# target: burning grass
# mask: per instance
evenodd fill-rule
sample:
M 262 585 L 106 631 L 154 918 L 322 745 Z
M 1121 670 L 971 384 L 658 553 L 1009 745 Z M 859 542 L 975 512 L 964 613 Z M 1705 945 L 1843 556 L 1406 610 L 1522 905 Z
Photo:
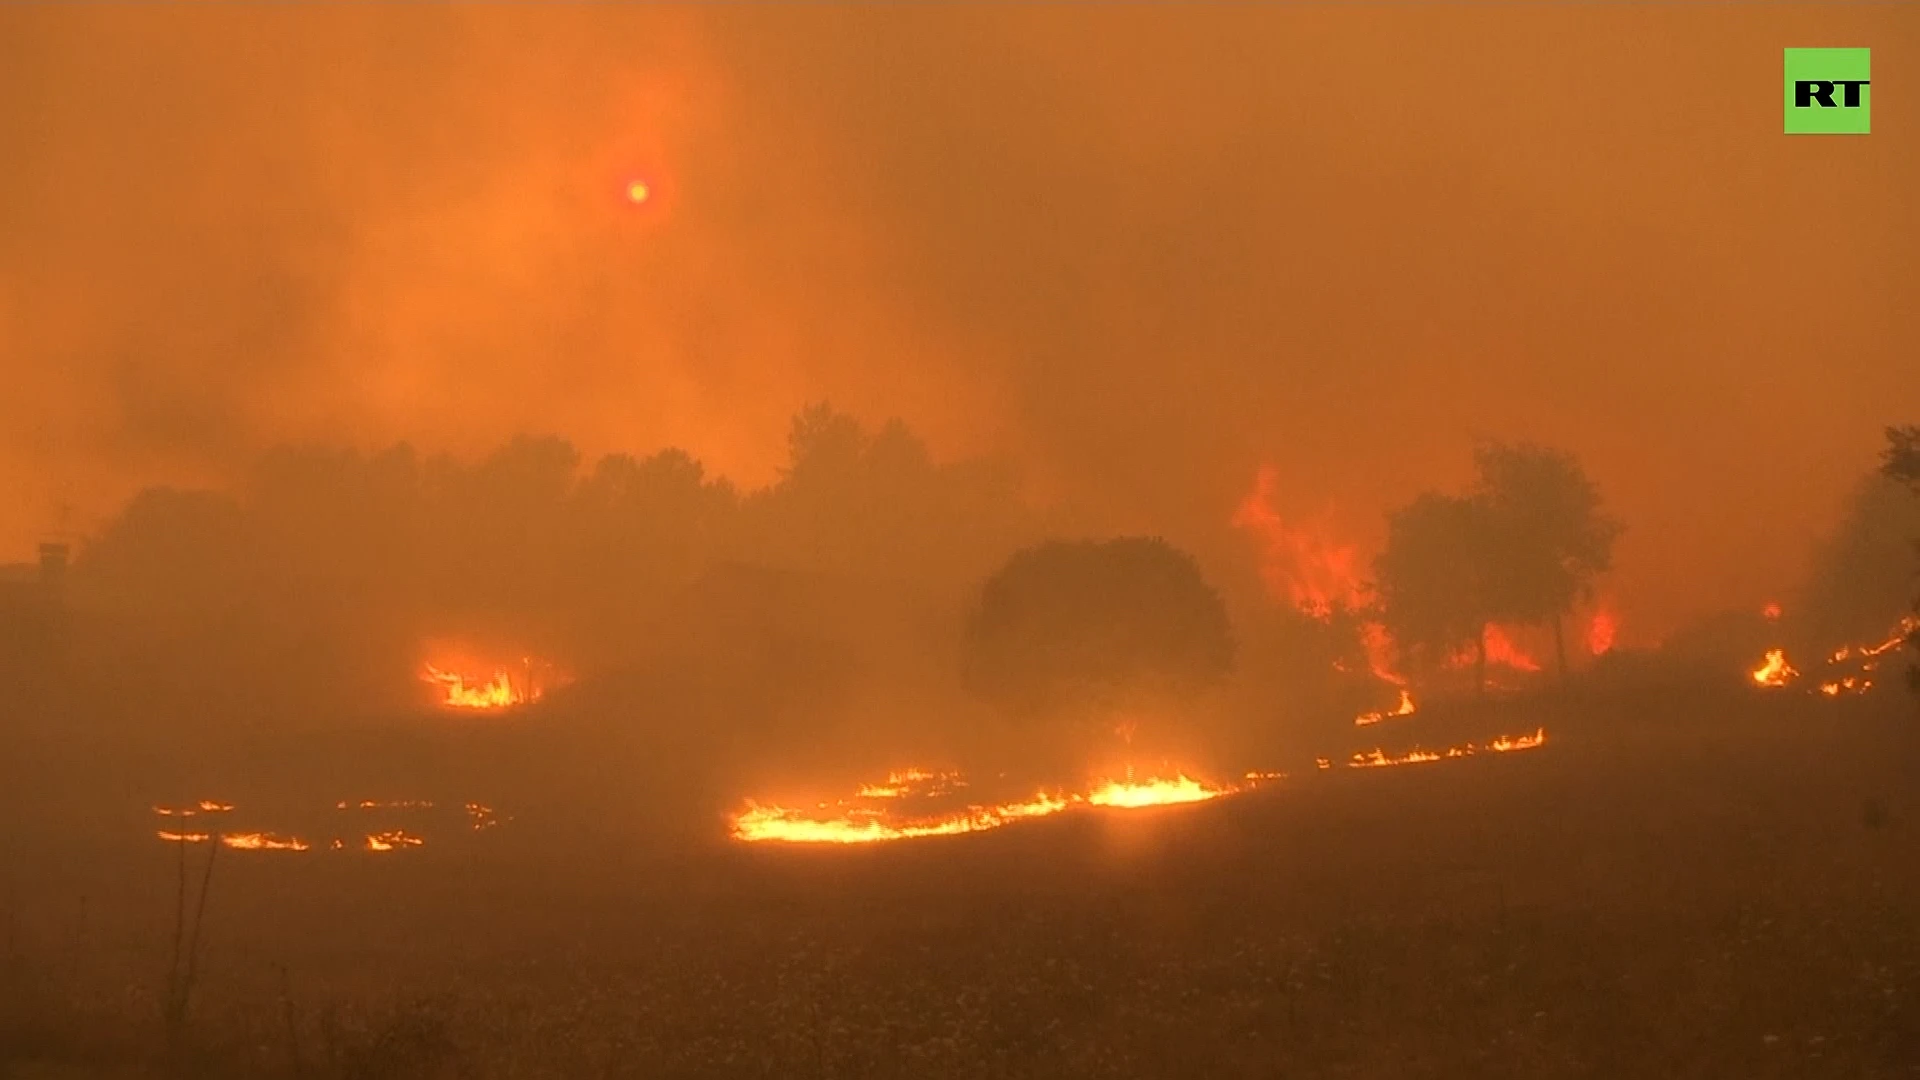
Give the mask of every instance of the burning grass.
M 423 663 L 420 680 L 433 688 L 434 704 L 449 710 L 485 712 L 511 710 L 541 702 L 550 690 L 567 685 L 572 678 L 552 662 L 532 656 L 523 656 L 512 662 L 474 660 L 459 652 L 436 649 L 436 659 Z
M 1375 711 L 1361 714 L 1354 719 L 1355 726 L 1370 726 L 1386 719 L 1412 716 L 1417 710 L 1410 691 L 1402 686 L 1399 691 L 1399 701 L 1396 707 L 1390 710 Z
M 1834 650 L 1824 658 L 1827 672 L 1813 687 L 1814 691 L 1828 697 L 1868 692 L 1876 685 L 1871 673 L 1876 671 L 1884 655 L 1898 648 L 1920 630 L 1920 616 L 1909 615 L 1903 617 L 1881 640 L 1868 644 L 1847 644 Z M 1787 687 L 1800 678 L 1801 672 L 1789 661 L 1783 648 L 1772 648 L 1767 651 L 1761 663 L 1749 673 L 1752 683 L 1760 688 L 1775 689 Z
M 912 768 L 891 773 L 886 782 L 862 785 L 855 797 L 805 808 L 764 805 L 751 800 L 731 820 L 732 837 L 745 842 L 821 843 L 852 844 L 982 832 L 1024 820 L 1046 817 L 1082 806 L 1125 810 L 1201 802 L 1234 793 L 1239 787 L 1212 785 L 1179 773 L 1169 777 L 1127 778 L 1098 782 L 1081 791 L 1039 791 L 1030 797 L 992 803 L 972 803 L 955 808 L 940 806 L 970 785 L 960 773 Z
M 231 830 L 193 829 L 175 826 L 157 829 L 154 835 L 163 842 L 177 844 L 203 844 L 216 841 L 224 849 L 248 852 L 305 852 L 320 848 L 331 851 L 355 850 L 378 853 L 420 848 L 428 842 L 420 832 L 402 828 L 369 828 L 364 823 L 357 828 L 338 829 L 325 841 L 315 842 L 301 836 L 272 831 L 236 828 Z M 335 803 L 334 810 L 354 814 L 420 814 L 434 810 L 436 804 L 430 800 L 342 800 Z M 161 819 L 194 818 L 210 814 L 232 815 L 234 804 L 205 800 L 182 807 L 154 806 L 151 811 Z M 497 827 L 501 819 L 491 807 L 477 802 L 467 802 L 461 807 L 469 830 L 477 832 Z
M 969 787 L 960 773 L 911 768 L 891 773 L 886 781 L 862 785 L 853 798 L 819 803 L 810 808 L 764 804 L 749 799 L 730 821 L 730 833 L 737 841 L 809 844 L 856 844 L 977 833 L 1080 808 L 1130 810 L 1200 803 L 1233 796 L 1286 777 L 1280 772 L 1248 771 L 1240 784 L 1213 784 L 1176 771 L 1172 776 L 1135 777 L 1129 769 L 1125 778 L 1100 780 L 1079 791 L 1039 791 L 1029 798 L 942 808 L 938 803 Z M 1545 744 L 1547 731 L 1540 727 L 1528 735 L 1499 735 L 1483 743 L 1465 743 L 1435 751 L 1416 748 L 1394 756 L 1381 749 L 1354 754 L 1347 764 L 1353 768 L 1396 766 L 1534 749 Z M 1322 771 L 1332 767 L 1324 757 L 1316 762 Z

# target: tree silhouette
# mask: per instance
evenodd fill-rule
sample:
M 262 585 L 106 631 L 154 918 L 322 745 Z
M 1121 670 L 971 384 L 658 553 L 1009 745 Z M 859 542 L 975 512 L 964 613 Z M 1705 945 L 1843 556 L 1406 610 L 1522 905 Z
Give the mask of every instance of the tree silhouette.
M 1920 495 L 1920 425 L 1910 425 L 1902 427 L 1888 427 L 1885 432 L 1889 444 L 1883 452 L 1882 471 L 1890 478 L 1907 485 Z
M 1902 427 L 1889 427 L 1885 433 L 1889 444 L 1883 452 L 1882 471 L 1888 478 L 1906 485 L 1915 495 L 1920 495 L 1920 425 L 1909 425 Z M 1916 693 L 1920 693 L 1920 661 L 1916 661 L 1908 670 L 1909 683 Z M 1920 626 L 1908 634 L 1908 645 L 1920 653 Z M 1920 615 L 1920 596 L 1916 596 L 1912 607 L 1916 615 Z M 1920 539 L 1915 539 L 1916 550 L 1920 550 Z
M 1915 538 L 1920 536 L 1920 499 L 1905 485 L 1877 469 L 1854 487 L 1840 522 L 1816 549 L 1807 583 L 1790 609 L 1806 647 L 1828 648 L 1839 642 L 1862 640 L 1882 634 L 1908 610 L 1915 581 Z
M 1494 617 L 1490 564 L 1494 549 L 1487 506 L 1481 500 L 1428 492 L 1389 516 L 1387 544 L 1375 561 L 1376 594 L 1382 620 L 1407 658 L 1426 667 L 1440 664 L 1469 644 L 1475 648 L 1477 684 L 1484 686 L 1486 657 L 1485 626 Z
M 417 453 L 405 444 L 375 452 L 313 445 L 276 448 L 255 460 L 232 495 L 155 489 L 136 496 L 79 552 L 75 584 L 102 599 L 80 624 L 82 639 L 108 641 L 129 659 L 117 668 L 130 681 L 159 672 L 204 715 L 255 715 L 253 702 L 287 700 L 322 715 L 343 707 L 404 708 L 419 701 L 418 664 L 423 643 L 447 641 L 526 651 L 561 662 L 585 681 L 603 672 L 654 670 L 670 664 L 696 584 L 717 567 L 743 565 L 774 572 L 779 580 L 838 582 L 792 607 L 816 624 L 880 625 L 876 604 L 938 641 L 925 655 L 951 657 L 981 578 L 1043 532 L 1012 471 L 992 460 L 940 461 L 898 420 L 875 429 L 819 404 L 796 416 L 788 433 L 789 463 L 774 484 L 744 495 L 681 449 L 587 460 L 565 439 L 524 435 L 475 460 Z M 901 672 L 918 659 L 877 633 L 860 647 Z M 752 609 L 742 618 L 773 620 L 777 613 Z
M 1235 645 L 1224 605 L 1191 556 L 1156 538 L 1120 538 L 1106 541 L 1051 542 L 1019 551 L 985 583 L 967 632 L 964 676 L 971 691 L 1016 715 L 1031 716 L 1058 709 L 1097 712 L 1143 698 L 1177 698 L 1216 684 L 1232 671 Z
M 1590 598 L 1593 579 L 1610 568 L 1613 545 L 1623 530 L 1621 522 L 1604 513 L 1598 490 L 1571 453 L 1538 446 L 1490 443 L 1475 450 L 1477 480 L 1471 497 L 1483 508 L 1486 542 L 1492 548 L 1484 562 L 1491 617 L 1498 622 L 1552 626 L 1559 675 L 1564 680 L 1567 664 L 1563 620 L 1578 603 Z
M 748 555 L 763 564 L 891 581 L 900 589 L 937 589 L 950 593 L 952 602 L 965 602 L 967 590 L 1013 549 L 1037 536 L 1011 475 L 990 461 L 936 462 L 922 440 L 896 419 L 873 431 L 824 403 L 809 406 L 794 418 L 788 437 L 789 458 L 778 483 L 748 500 Z

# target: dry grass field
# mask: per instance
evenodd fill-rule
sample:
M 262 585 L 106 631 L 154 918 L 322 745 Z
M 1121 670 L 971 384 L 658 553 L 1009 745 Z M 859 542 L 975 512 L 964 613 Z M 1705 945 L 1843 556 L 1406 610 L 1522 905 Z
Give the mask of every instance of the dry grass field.
M 167 1052 L 160 1003 L 172 932 L 177 851 L 152 839 L 134 804 L 124 841 L 63 824 L 49 806 L 11 806 L 0 1068 L 7 1077 L 231 1077 L 1064 1078 L 1920 1077 L 1920 732 L 1909 700 L 1891 693 L 1870 701 L 1649 689 L 1465 709 L 1452 722 L 1492 730 L 1544 721 L 1553 737 L 1536 752 L 1396 768 L 1295 771 L 1284 783 L 1213 803 L 1135 812 L 1075 812 L 986 834 L 834 850 L 745 848 L 719 840 L 664 850 L 531 812 L 481 843 L 428 847 L 390 859 L 227 854 L 214 869 L 198 983 L 178 1046 Z M 104 782 L 64 787 L 69 805 L 114 798 Z

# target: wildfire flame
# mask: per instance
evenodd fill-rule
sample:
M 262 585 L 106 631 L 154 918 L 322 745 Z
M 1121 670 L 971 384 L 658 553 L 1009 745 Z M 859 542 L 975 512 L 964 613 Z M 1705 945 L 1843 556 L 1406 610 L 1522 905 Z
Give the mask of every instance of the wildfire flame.
M 1437 751 L 1416 748 L 1395 756 L 1390 756 L 1380 749 L 1354 754 L 1347 764 L 1351 768 L 1374 768 L 1427 763 L 1473 756 L 1479 753 L 1504 753 L 1533 749 L 1545 744 L 1546 734 L 1543 726 L 1530 735 L 1498 735 L 1481 746 L 1470 742 Z M 1323 768 L 1330 768 L 1330 763 L 1321 758 Z
M 419 847 L 424 845 L 424 839 L 397 829 L 369 835 L 365 839 L 365 849 L 372 852 L 387 852 L 409 847 Z
M 270 833 L 248 832 L 244 833 L 223 834 L 220 838 L 223 845 L 231 849 L 248 850 L 271 850 L 308 851 L 310 846 L 306 841 L 295 837 L 281 837 Z
M 1609 653 L 1614 646 L 1618 628 L 1618 617 L 1609 609 L 1603 606 L 1593 614 L 1587 633 L 1587 646 L 1590 655 L 1597 657 Z
M 233 810 L 232 804 L 211 800 L 201 800 L 191 806 L 177 807 L 153 806 L 152 810 L 156 815 L 174 817 L 188 817 L 206 813 L 225 813 Z
M 843 810 L 838 816 L 824 819 L 810 815 L 807 811 L 773 806 L 761 806 L 749 801 L 745 810 L 735 816 L 732 827 L 734 837 L 748 842 L 777 841 L 796 843 L 858 843 L 973 832 L 1001 827 L 1014 821 L 1051 814 L 1067 809 L 1068 800 L 1041 792 L 1031 800 L 988 807 L 968 807 L 956 813 L 921 821 L 891 825 L 880 810 L 855 808 Z
M 1852 664 L 1857 670 L 1851 674 L 1832 674 L 1817 684 L 1817 691 L 1829 698 L 1851 693 L 1864 693 L 1876 684 L 1867 674 L 1877 669 L 1880 657 L 1911 639 L 1920 629 L 1920 616 L 1908 615 L 1901 618 L 1882 640 L 1873 644 L 1843 645 L 1829 654 L 1826 661 L 1829 666 Z M 1769 649 L 1762 663 L 1750 673 L 1756 685 L 1771 688 L 1783 687 L 1800 674 L 1785 658 L 1784 649 Z
M 885 784 L 866 784 L 859 789 L 859 796 L 865 798 L 895 798 L 910 794 L 934 796 L 945 794 L 954 789 L 966 787 L 966 781 L 956 772 L 933 772 L 912 768 L 890 773 Z
M 1410 692 L 1405 686 L 1400 688 L 1398 705 L 1392 710 L 1377 711 L 1361 714 L 1354 719 L 1355 726 L 1370 726 L 1388 718 L 1409 716 L 1415 713 L 1416 707 Z
M 517 687 L 510 672 L 496 671 L 485 681 L 470 683 L 466 676 L 457 673 L 445 672 L 428 663 L 422 680 L 442 688 L 442 705 L 453 708 L 484 710 L 506 708 L 538 700 L 540 693 L 538 687 Z
M 1873 646 L 1860 648 L 1856 650 L 1860 655 L 1868 657 L 1877 657 L 1902 645 L 1920 631 L 1920 615 L 1907 615 L 1902 618 L 1886 639 Z
M 1337 610 L 1362 611 L 1371 600 L 1371 589 L 1359 572 L 1363 562 L 1356 546 L 1331 539 L 1325 529 L 1307 529 L 1288 524 L 1276 507 L 1278 476 L 1272 466 L 1263 466 L 1257 471 L 1254 487 L 1233 514 L 1231 524 L 1252 534 L 1260 547 L 1259 573 L 1271 596 L 1297 610 L 1320 619 L 1327 619 Z M 1364 622 L 1360 634 L 1372 675 L 1396 686 L 1407 681 L 1395 671 L 1395 646 L 1385 627 L 1377 622 Z
M 1751 672 L 1751 677 L 1756 685 L 1769 688 L 1784 687 L 1800 673 L 1787 660 L 1783 649 L 1776 648 L 1768 650 L 1761 665 Z
M 849 844 L 987 831 L 1020 821 L 1059 813 L 1075 806 L 1129 809 L 1202 802 L 1235 792 L 1237 788 L 1211 786 L 1181 773 L 1169 778 L 1106 780 L 1080 793 L 1038 792 L 1031 798 L 996 804 L 974 804 L 955 810 L 895 820 L 889 807 L 841 802 L 821 805 L 811 810 L 763 804 L 750 800 L 731 822 L 732 836 L 746 842 L 828 843 Z M 887 783 L 862 785 L 856 799 L 884 802 L 910 795 L 937 797 L 967 786 L 960 773 L 909 769 L 890 774 Z M 1274 779 L 1278 774 L 1261 774 L 1263 779 Z
M 1488 625 L 1485 634 L 1486 660 L 1491 665 L 1498 665 L 1524 672 L 1537 672 L 1541 669 L 1539 663 L 1513 643 L 1504 629 L 1497 625 Z
M 1260 574 L 1271 592 L 1296 608 L 1323 617 L 1340 607 L 1355 609 L 1364 605 L 1367 595 L 1358 571 L 1358 555 L 1355 547 L 1330 541 L 1323 533 L 1289 526 L 1275 507 L 1278 483 L 1277 472 L 1270 466 L 1263 466 L 1257 471 L 1254 488 L 1235 512 L 1230 523 L 1255 535 L 1261 546 Z
M 909 796 L 948 793 L 966 785 L 959 773 L 912 769 L 891 773 L 885 783 L 863 784 L 854 800 L 820 804 L 811 810 L 748 801 L 729 823 L 732 836 L 739 841 L 827 844 L 855 844 L 986 831 L 1031 818 L 1049 816 L 1081 806 L 1124 810 L 1205 802 L 1241 793 L 1265 782 L 1285 778 L 1283 772 L 1247 772 L 1244 786 L 1215 786 L 1185 775 L 1136 779 L 1129 768 L 1126 779 L 1099 781 L 1080 793 L 1037 792 L 1032 798 L 997 804 L 974 804 L 955 810 L 896 820 L 887 804 Z M 1530 734 L 1497 736 L 1482 744 L 1466 743 L 1439 751 L 1417 749 L 1393 756 L 1380 749 L 1353 755 L 1347 766 L 1354 768 L 1393 766 L 1527 750 L 1544 745 L 1547 731 L 1542 727 Z M 1315 765 L 1322 771 L 1333 768 L 1331 760 L 1319 757 Z
M 216 840 L 222 847 L 242 851 L 311 851 L 314 845 L 304 838 L 262 831 L 207 832 L 168 828 L 155 831 L 160 840 L 171 843 L 205 843 Z M 381 852 L 424 846 L 424 838 L 399 828 L 365 835 L 360 846 L 363 850 Z M 410 811 L 432 809 L 435 804 L 429 800 L 338 801 L 334 807 L 339 810 Z M 208 813 L 223 813 L 234 809 L 231 804 L 205 800 L 188 807 L 153 806 L 154 815 L 168 819 Z M 467 802 L 464 807 L 471 828 L 477 831 L 496 826 L 500 820 L 491 808 L 476 802 Z M 327 847 L 336 852 L 348 848 L 347 841 L 335 838 L 326 842 Z
M 1783 611 L 1782 606 L 1776 602 L 1767 602 L 1762 609 L 1762 617 L 1770 621 L 1775 621 L 1781 618 Z
M 1085 796 L 1085 801 L 1096 806 L 1131 808 L 1189 803 L 1209 800 L 1233 792 L 1231 788 L 1210 788 L 1182 774 L 1170 780 L 1156 779 L 1144 781 L 1110 781 Z

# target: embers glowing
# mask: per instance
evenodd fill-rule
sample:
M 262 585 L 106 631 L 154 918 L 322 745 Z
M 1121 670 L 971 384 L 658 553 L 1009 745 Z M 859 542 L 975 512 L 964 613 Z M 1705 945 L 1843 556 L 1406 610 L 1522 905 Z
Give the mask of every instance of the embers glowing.
M 175 807 L 153 806 L 152 810 L 156 815 L 168 817 L 188 817 L 209 814 L 226 813 L 233 810 L 232 804 L 211 800 L 202 800 L 189 806 Z
M 480 831 L 499 825 L 499 820 L 491 808 L 480 803 L 468 802 L 464 807 L 468 817 L 471 827 L 475 831 Z
M 179 807 L 153 806 L 152 812 L 170 824 L 154 834 L 163 842 L 183 844 L 219 843 L 222 847 L 239 851 L 280 851 L 305 852 L 319 847 L 333 851 L 356 850 L 371 852 L 389 852 L 424 847 L 427 838 L 409 829 L 383 829 L 370 827 L 384 822 L 360 824 L 335 833 L 332 838 L 317 843 L 300 836 L 262 830 L 190 828 L 184 824 L 172 825 L 174 819 L 231 813 L 233 804 L 206 800 Z M 433 811 L 435 803 L 428 800 L 340 800 L 333 805 L 339 811 L 385 814 L 403 812 L 412 814 Z M 476 801 L 463 804 L 465 819 L 473 832 L 496 827 L 502 821 L 492 808 Z

